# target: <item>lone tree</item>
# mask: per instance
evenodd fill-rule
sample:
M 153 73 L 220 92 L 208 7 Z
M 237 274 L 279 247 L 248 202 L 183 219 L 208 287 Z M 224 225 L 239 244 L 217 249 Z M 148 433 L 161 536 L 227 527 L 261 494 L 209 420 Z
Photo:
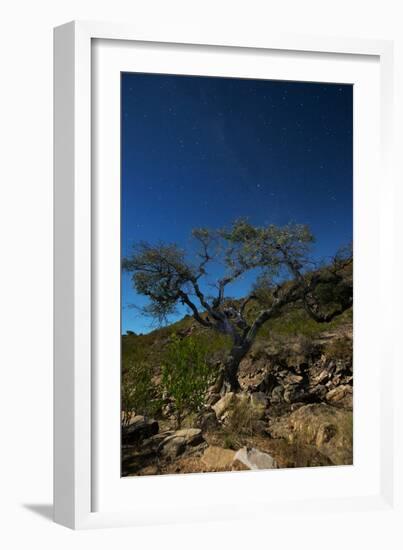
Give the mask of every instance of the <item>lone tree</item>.
M 144 308 L 144 312 L 162 322 L 175 312 L 177 304 L 188 306 L 197 322 L 202 326 L 227 335 L 231 338 L 232 346 L 222 370 L 222 385 L 225 390 L 238 391 L 240 387 L 238 379 L 239 364 L 250 349 L 261 327 L 269 320 L 277 316 L 286 305 L 300 302 L 309 316 L 319 323 L 327 323 L 352 305 L 352 283 L 344 280 L 342 272 L 347 263 L 352 261 L 351 255 L 335 257 L 331 265 L 313 271 L 310 253 L 314 238 L 306 225 L 289 224 L 283 227 L 272 225 L 258 227 L 251 225 L 245 218 L 235 221 L 229 229 L 211 230 L 204 228 L 194 229 L 192 233 L 196 246 L 197 261 L 190 261 L 184 252 L 175 244 L 161 244 L 153 245 L 143 242 L 136 246 L 132 255 L 123 261 L 123 268 L 132 274 L 133 285 L 138 293 L 148 297 L 150 303 Z M 228 287 L 249 272 L 256 274 L 255 283 L 250 293 L 242 300 L 230 300 L 226 294 Z M 325 289 L 330 286 L 338 289 L 336 304 L 334 296 L 328 301 L 333 307 L 323 307 L 323 299 L 318 298 L 316 291 Z M 222 265 L 222 275 L 211 282 L 208 273 L 209 266 L 216 274 L 218 265 Z M 252 301 L 261 306 L 251 320 L 247 306 Z M 259 296 L 261 289 L 270 290 L 263 307 Z M 212 296 L 206 292 L 206 288 L 212 289 Z

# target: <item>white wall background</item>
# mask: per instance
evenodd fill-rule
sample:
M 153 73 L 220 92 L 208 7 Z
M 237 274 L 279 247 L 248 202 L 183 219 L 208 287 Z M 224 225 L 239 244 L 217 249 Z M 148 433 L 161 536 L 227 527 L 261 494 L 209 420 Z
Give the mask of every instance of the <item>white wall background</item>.
M 113 547 L 196 549 L 272 547 L 289 548 L 359 548 L 359 530 L 371 531 L 372 548 L 397 549 L 402 542 L 388 514 L 323 516 L 319 519 L 306 516 L 299 519 L 276 518 L 261 524 L 254 523 L 130 529 L 113 529 L 94 532 L 73 532 L 50 523 L 52 490 L 52 128 L 52 27 L 73 19 L 91 19 L 154 24 L 157 31 L 169 25 L 173 29 L 184 25 L 195 30 L 208 26 L 217 30 L 228 25 L 241 30 L 243 26 L 254 26 L 260 30 L 370 37 L 396 39 L 398 71 L 397 91 L 400 95 L 398 134 L 401 139 L 403 76 L 403 14 L 400 0 L 371 1 L 367 0 L 244 0 L 183 0 L 16 0 L 2 4 L 1 23 L 0 148 L 1 152 L 0 207 L 0 369 L 0 449 L 0 545 L 7 549 L 33 547 L 65 549 L 94 547 L 100 549 Z M 401 219 L 395 227 L 403 234 Z M 403 194 L 400 189 L 400 203 L 403 209 Z

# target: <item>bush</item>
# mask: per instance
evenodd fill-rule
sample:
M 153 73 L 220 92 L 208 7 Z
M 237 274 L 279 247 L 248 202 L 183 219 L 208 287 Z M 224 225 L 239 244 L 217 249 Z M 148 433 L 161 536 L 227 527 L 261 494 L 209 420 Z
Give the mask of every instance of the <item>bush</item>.
M 140 414 L 145 416 L 154 414 L 159 406 L 159 402 L 155 397 L 155 388 L 152 382 L 152 374 L 150 366 L 145 361 L 139 360 L 129 360 L 123 364 L 122 372 L 121 397 L 121 405 L 123 416 L 123 425 L 127 425 L 130 419 L 133 414 Z
M 208 348 L 207 343 L 192 336 L 182 339 L 177 336 L 173 336 L 167 350 L 164 363 L 162 367 L 162 385 L 167 394 L 173 401 L 178 427 L 180 427 L 183 417 L 185 413 L 197 412 L 203 404 L 206 393 L 209 386 L 214 381 L 214 373 L 207 360 L 208 352 Z

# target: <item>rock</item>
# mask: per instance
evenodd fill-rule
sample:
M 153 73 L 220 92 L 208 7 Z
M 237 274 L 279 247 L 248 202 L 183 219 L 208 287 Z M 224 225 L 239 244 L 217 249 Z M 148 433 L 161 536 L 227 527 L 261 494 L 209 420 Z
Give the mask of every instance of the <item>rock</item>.
M 236 470 L 237 466 L 237 463 L 240 463 L 248 469 L 251 470 L 269 469 L 273 469 L 278 467 L 276 462 L 272 456 L 267 453 L 262 452 L 257 449 L 253 448 L 249 449 L 247 447 L 243 447 L 243 448 L 236 452 L 235 457 L 234 455 L 233 465 Z
M 311 396 L 315 398 L 315 400 L 319 400 L 321 401 L 325 399 L 326 394 L 328 390 L 323 384 L 318 384 L 310 389 L 309 392 Z
M 260 450 L 269 454 L 275 459 L 279 468 L 313 467 L 322 466 L 330 466 L 334 464 L 327 456 L 322 453 L 313 445 L 306 445 L 299 443 L 290 443 L 283 439 L 268 439 L 266 438 L 259 442 Z
M 250 468 L 240 460 L 234 460 L 231 467 L 231 471 L 246 471 L 250 470 Z
M 230 393 L 225 394 L 220 400 L 215 403 L 212 407 L 215 413 L 217 418 L 220 419 L 228 410 L 231 406 L 234 399 L 235 394 L 232 392 L 228 392 Z
M 154 475 L 158 474 L 158 467 L 155 465 L 150 465 L 143 468 L 137 472 L 137 475 L 141 476 L 150 475 Z
M 353 390 L 352 386 L 348 385 L 341 385 L 331 390 L 326 393 L 326 400 L 330 403 L 334 403 L 339 405 L 343 405 L 345 407 L 352 408 L 353 404 Z
M 185 438 L 181 437 L 170 436 L 161 443 L 159 450 L 159 452 L 163 457 L 173 459 L 175 458 L 184 452 L 186 448 L 186 443 Z
M 334 464 L 352 464 L 352 446 L 353 442 L 352 419 L 352 412 L 328 405 L 316 403 L 302 406 L 295 411 L 272 422 L 270 426 L 270 433 L 273 438 L 283 438 L 291 443 L 297 443 L 316 446 L 320 452 L 329 457 Z
M 158 449 L 161 456 L 173 459 L 186 451 L 188 447 L 195 447 L 205 442 L 200 429 L 192 428 L 178 430 L 164 439 L 160 444 Z
M 251 404 L 254 406 L 260 406 L 264 408 L 266 408 L 268 401 L 268 399 L 266 395 L 262 392 L 255 392 L 250 395 Z
M 212 431 L 218 428 L 219 424 L 215 413 L 213 410 L 208 410 L 202 413 L 201 413 L 197 421 L 197 424 L 199 428 L 203 431 Z
M 122 444 L 133 444 L 137 442 L 150 437 L 158 433 L 159 429 L 158 421 L 152 419 L 148 419 L 141 415 L 137 415 L 131 419 L 130 424 L 127 426 L 122 427 Z
M 303 354 L 299 354 L 295 353 L 297 354 L 291 354 L 290 356 L 286 357 L 286 362 L 288 367 L 293 368 L 299 367 L 302 365 L 308 364 L 309 362 L 309 358 L 307 355 Z
M 302 393 L 300 388 L 299 385 L 293 384 L 291 384 L 286 387 L 284 391 L 283 398 L 286 403 L 292 403 L 297 401 L 301 399 L 301 395 Z
M 303 381 L 303 377 L 300 375 L 292 373 L 288 373 L 285 379 L 286 384 L 299 384 Z
M 283 386 L 279 385 L 278 385 L 273 388 L 270 401 L 273 403 L 279 403 L 282 401 L 283 401 L 284 390 Z
M 175 432 L 172 430 L 166 430 L 168 431 L 161 432 L 154 435 L 142 441 L 142 448 L 145 450 L 152 450 L 156 451 L 159 447 L 163 441 L 173 434 Z
M 206 467 L 210 470 L 215 471 L 226 471 L 231 470 L 235 454 L 235 451 L 215 446 L 210 446 L 205 450 L 201 460 Z
M 329 377 L 329 371 L 325 369 L 321 371 L 312 379 L 313 383 L 317 385 L 326 383 L 328 381 Z
M 207 397 L 206 402 L 207 405 L 212 406 L 216 404 L 221 398 L 221 397 L 219 393 L 212 393 Z
M 204 440 L 200 429 L 196 428 L 187 428 L 185 429 L 181 429 L 176 431 L 171 437 L 183 437 L 187 445 L 193 446 L 203 442 Z
M 261 382 L 255 386 L 255 388 L 258 392 L 271 393 L 274 387 L 276 386 L 277 382 L 276 377 L 271 373 L 266 373 L 266 374 Z

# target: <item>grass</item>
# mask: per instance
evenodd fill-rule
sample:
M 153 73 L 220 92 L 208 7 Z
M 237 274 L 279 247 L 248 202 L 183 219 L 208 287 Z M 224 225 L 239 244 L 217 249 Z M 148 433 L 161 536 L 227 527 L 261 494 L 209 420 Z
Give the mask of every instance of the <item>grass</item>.
M 259 333 L 257 339 L 268 339 L 273 333 L 282 336 L 304 336 L 313 338 L 320 336 L 321 333 L 329 331 L 341 325 L 351 322 L 352 316 L 351 309 L 345 312 L 329 323 L 318 323 L 308 316 L 308 314 L 301 308 L 294 308 L 288 311 L 284 311 L 281 315 L 274 319 L 269 320 L 262 328 Z

